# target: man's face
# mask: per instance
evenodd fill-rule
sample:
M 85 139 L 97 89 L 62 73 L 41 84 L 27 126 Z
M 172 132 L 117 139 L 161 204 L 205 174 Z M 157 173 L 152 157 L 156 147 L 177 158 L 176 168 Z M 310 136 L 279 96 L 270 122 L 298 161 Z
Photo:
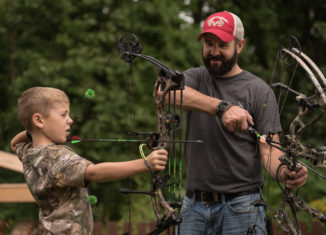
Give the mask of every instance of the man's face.
M 202 57 L 203 55 L 203 60 L 209 72 L 214 78 L 223 76 L 228 74 L 237 62 L 237 53 L 235 40 L 228 42 L 224 42 L 216 36 L 212 34 L 205 34 L 203 37 L 204 42 L 203 45 L 203 50 Z

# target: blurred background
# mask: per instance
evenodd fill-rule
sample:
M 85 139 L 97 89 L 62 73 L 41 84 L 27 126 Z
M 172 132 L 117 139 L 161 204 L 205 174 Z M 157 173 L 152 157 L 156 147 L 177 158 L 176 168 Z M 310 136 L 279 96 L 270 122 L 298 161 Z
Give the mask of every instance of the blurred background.
M 201 44 L 196 42 L 196 38 L 206 17 L 215 12 L 225 10 L 233 12 L 241 18 L 245 29 L 246 45 L 238 60 L 241 67 L 257 75 L 269 83 L 273 80 L 286 82 L 291 79 L 294 67 L 281 65 L 277 57 L 280 43 L 285 36 L 294 35 L 300 43 L 302 51 L 315 61 L 320 70 L 326 72 L 326 2 L 322 0 L 299 1 L 291 0 L 250 0 L 246 1 L 234 0 L 189 0 L 179 1 L 157 0 L 147 1 L 140 0 L 0 0 L 0 9 L 0 150 L 10 152 L 10 139 L 23 129 L 18 119 L 16 107 L 18 97 L 23 90 L 35 86 L 50 86 L 64 90 L 71 99 L 71 116 L 74 120 L 72 134 L 87 138 L 128 138 L 129 130 L 156 131 L 156 114 L 152 99 L 153 88 L 158 72 L 156 67 L 144 60 L 136 59 L 131 66 L 120 59 L 117 47 L 120 38 L 127 32 L 135 33 L 143 48 L 142 53 L 156 58 L 175 70 L 182 71 L 190 67 L 202 65 Z M 132 196 L 129 204 L 129 196 L 123 196 L 117 191 L 121 188 L 150 189 L 150 178 L 147 174 L 111 183 L 90 183 L 89 192 L 97 196 L 99 202 L 93 208 L 94 220 L 103 222 L 114 221 L 122 223 L 129 220 L 130 214 L 133 222 L 155 220 L 149 196 Z M 80 155 L 94 162 L 111 161 L 122 161 L 140 157 L 135 146 L 125 143 L 78 143 L 70 146 Z M 8 221 L 9 229 L 18 221 L 26 219 L 38 220 L 38 209 L 35 203 L 0 203 L 0 220 Z M 308 182 L 300 191 L 300 195 L 312 205 L 326 213 L 326 182 L 310 174 Z M 326 120 L 322 119 L 307 130 L 302 139 L 303 143 L 315 146 L 325 145 Z M 286 132 L 297 111 L 297 104 L 293 95 L 289 95 L 281 114 L 283 130 Z M 292 84 L 293 88 L 301 92 L 313 94 L 312 83 L 300 67 L 296 71 Z M 281 194 L 275 182 L 266 177 L 264 197 L 273 207 L 278 208 Z M 0 183 L 13 183 L 24 182 L 23 175 L 0 167 Z M 94 89 L 96 96 L 91 99 L 84 96 L 87 89 Z M 299 215 L 300 220 L 311 222 L 311 218 L 302 211 Z

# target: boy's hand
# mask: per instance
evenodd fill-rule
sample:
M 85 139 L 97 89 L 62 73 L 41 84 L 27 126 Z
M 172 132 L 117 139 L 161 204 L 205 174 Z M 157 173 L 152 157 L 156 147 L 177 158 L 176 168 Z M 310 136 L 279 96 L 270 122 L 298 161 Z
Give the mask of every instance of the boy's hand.
M 11 140 L 11 149 L 15 154 L 16 152 L 16 145 L 19 143 L 26 142 L 30 141 L 27 136 L 27 131 L 23 131 L 19 133 Z
M 292 189 L 301 187 L 302 186 L 305 184 L 308 177 L 308 171 L 306 167 L 301 165 L 302 164 L 298 164 L 296 169 L 293 171 L 290 170 L 285 166 L 280 169 L 279 175 L 280 181 L 286 183 L 286 185 L 287 187 Z
M 165 168 L 166 162 L 168 158 L 168 153 L 167 151 L 163 149 L 158 149 L 160 150 L 155 150 L 148 155 L 147 158 L 146 158 L 149 163 L 151 168 L 153 171 L 157 171 L 164 170 Z

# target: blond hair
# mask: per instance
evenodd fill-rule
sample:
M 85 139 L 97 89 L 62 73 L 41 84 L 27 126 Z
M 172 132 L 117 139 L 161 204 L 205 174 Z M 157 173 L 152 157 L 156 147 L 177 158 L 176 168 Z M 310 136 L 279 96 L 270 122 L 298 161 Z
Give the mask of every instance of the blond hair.
M 60 102 L 69 104 L 69 99 L 67 95 L 61 90 L 55 88 L 47 87 L 34 87 L 26 90 L 22 93 L 18 101 L 18 116 L 21 122 L 25 129 L 31 131 L 33 128 L 32 117 L 35 113 L 39 113 L 47 118 L 49 114 L 49 110 L 53 107 L 54 104 Z

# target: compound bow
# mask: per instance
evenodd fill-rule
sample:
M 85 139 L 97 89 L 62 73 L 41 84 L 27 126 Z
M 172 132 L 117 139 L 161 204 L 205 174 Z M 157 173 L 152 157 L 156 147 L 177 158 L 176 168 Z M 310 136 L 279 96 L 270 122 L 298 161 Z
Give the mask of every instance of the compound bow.
M 120 56 L 125 62 L 130 63 L 137 57 L 144 59 L 150 62 L 160 69 L 159 74 L 154 86 L 153 95 L 153 100 L 156 108 L 157 118 L 157 131 L 149 133 L 143 132 L 132 132 L 131 135 L 145 135 L 149 136 L 147 143 L 148 147 L 153 150 L 158 149 L 170 150 L 170 143 L 173 143 L 173 148 L 171 152 L 175 155 L 176 153 L 176 144 L 187 143 L 199 143 L 202 141 L 182 140 L 182 91 L 184 88 L 184 78 L 182 73 L 171 69 L 153 57 L 141 54 L 142 48 L 139 43 L 137 38 L 134 34 L 128 33 L 121 38 L 118 46 Z M 149 234 L 158 234 L 169 228 L 169 227 L 178 225 L 182 220 L 176 209 L 181 207 L 181 202 L 168 202 L 163 195 L 162 188 L 168 185 L 170 178 L 169 173 L 163 176 L 158 172 L 153 172 L 148 163 L 147 165 L 152 175 L 152 189 L 149 191 L 134 191 L 126 189 L 120 191 L 124 193 L 131 193 L 146 194 L 151 196 L 154 212 L 157 219 L 157 228 Z M 180 97 L 179 113 L 176 113 L 176 91 L 179 91 Z M 172 106 L 171 104 L 171 92 L 173 92 L 173 97 L 174 101 Z M 179 135 L 180 139 L 176 140 L 176 131 L 179 131 Z M 180 163 L 181 165 L 182 152 L 180 148 Z M 179 173 L 181 177 L 181 166 L 179 166 Z M 160 208 L 163 208 L 164 212 L 162 214 Z M 176 182 L 172 182 L 174 185 Z M 166 100 L 168 101 L 166 105 Z
M 279 171 L 281 167 L 285 165 L 289 170 L 295 170 L 299 163 L 305 166 L 314 173 L 325 180 L 326 178 L 298 159 L 301 158 L 307 159 L 314 167 L 326 167 L 325 163 L 326 153 L 326 146 L 315 148 L 304 146 L 300 141 L 301 134 L 310 126 L 322 118 L 326 110 L 326 96 L 325 92 L 326 84 L 326 80 L 323 74 L 311 59 L 301 51 L 299 42 L 294 36 L 289 36 L 285 39 L 290 43 L 287 47 L 281 44 L 279 51 L 282 61 L 288 65 L 299 65 L 303 68 L 313 84 L 315 89 L 315 93 L 309 97 L 299 92 L 280 82 L 271 84 L 275 87 L 286 90 L 286 97 L 289 92 L 295 94 L 298 105 L 298 113 L 290 125 L 288 134 L 284 136 L 285 142 L 284 144 L 273 142 L 271 135 L 267 136 L 265 140 L 268 144 L 282 151 L 284 154 L 280 159 L 281 163 L 276 172 L 276 180 L 282 192 L 283 196 L 280 208 L 278 212 L 262 201 L 255 202 L 254 205 L 263 205 L 275 212 L 274 218 L 280 226 L 283 231 L 294 235 L 298 235 L 302 234 L 296 214 L 297 209 L 302 210 L 326 224 L 326 216 L 320 211 L 313 208 L 298 195 L 294 195 L 294 190 L 287 187 L 282 187 L 279 178 Z M 318 115 L 314 117 L 309 121 L 305 123 L 302 118 L 307 114 L 315 110 L 319 111 Z M 292 216 L 290 217 L 286 209 L 288 205 Z M 259 134 L 253 129 L 249 130 L 254 133 L 259 137 Z M 291 84 L 295 73 L 293 73 L 290 83 Z

